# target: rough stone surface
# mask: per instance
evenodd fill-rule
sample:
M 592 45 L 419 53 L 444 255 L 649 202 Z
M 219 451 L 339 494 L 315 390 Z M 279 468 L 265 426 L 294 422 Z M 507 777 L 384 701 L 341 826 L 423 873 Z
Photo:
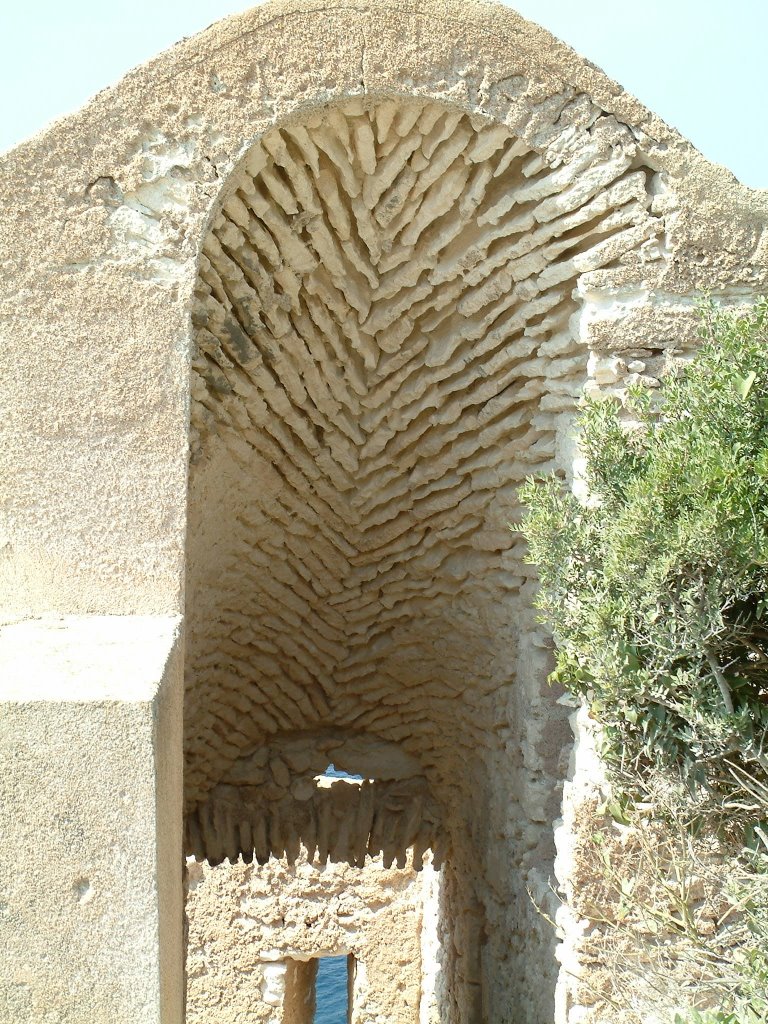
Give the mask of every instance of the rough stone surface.
M 524 736 L 505 745 L 496 725 L 507 720 L 525 670 L 512 671 L 532 575 L 507 524 L 516 516 L 515 486 L 530 472 L 562 465 L 562 442 L 585 379 L 584 356 L 574 329 L 577 277 L 629 257 L 665 232 L 652 208 L 654 171 L 642 167 L 630 132 L 591 110 L 574 115 L 563 101 L 539 112 L 559 155 L 554 168 L 508 128 L 436 103 L 354 99 L 267 133 L 231 176 L 203 244 L 192 315 L 194 334 L 191 430 L 186 731 L 189 849 L 212 859 L 296 855 L 301 841 L 320 857 L 357 863 L 378 852 L 403 865 L 408 847 L 448 846 L 453 891 L 445 969 L 459 1018 L 491 1011 L 481 961 L 531 960 L 548 946 L 521 887 L 516 894 L 506 858 L 527 871 L 551 855 L 549 792 L 498 810 L 508 821 L 503 853 L 484 832 L 466 832 L 468 819 L 485 828 L 499 777 L 512 781 L 517 750 L 556 787 L 558 744 Z M 307 774 L 265 748 L 271 737 L 289 734 L 306 754 L 314 731 L 332 727 L 359 742 L 350 770 L 375 778 L 365 747 L 383 740 L 418 765 L 419 789 L 377 781 L 354 792 L 342 783 L 315 796 L 282 794 Z M 585 135 L 571 153 L 574 119 Z M 392 825 L 381 813 L 394 796 Z M 662 260 L 659 244 L 643 258 Z M 472 865 L 486 864 L 475 885 Z
M 271 127 L 352 95 L 433 99 L 503 125 L 553 164 L 575 154 L 587 142 L 594 118 L 634 144 L 658 173 L 657 200 L 669 222 L 668 258 L 652 274 L 641 267 L 628 268 L 630 281 L 682 296 L 697 288 L 755 290 L 767 285 L 766 195 L 739 185 L 586 60 L 512 11 L 490 3 L 431 0 L 412 11 L 395 0 L 349 0 L 344 6 L 277 0 L 217 24 L 140 67 L 75 113 L 0 158 L 0 262 L 4 277 L 0 322 L 5 363 L 16 370 L 3 376 L 0 406 L 6 410 L 0 479 L 15 481 L 3 517 L 2 601 L 15 609 L 120 612 L 179 610 L 184 566 L 184 505 L 189 297 L 197 279 L 197 254 L 212 207 L 237 160 Z M 626 279 L 628 269 L 611 268 L 609 278 Z
M 0 932 L 3 954 L 0 964 L 0 1019 L 11 1024 L 179 1024 L 183 1019 L 182 889 L 177 864 L 181 854 L 181 712 L 179 689 L 182 665 L 177 620 L 157 617 L 93 617 L 55 618 L 0 626 Z
M 246 1020 L 259 1024 L 312 1024 L 313 969 L 318 957 L 352 955 L 351 1023 L 385 1021 L 389 1024 L 428 1024 L 437 1011 L 428 948 L 421 952 L 424 907 L 431 911 L 437 877 L 429 864 L 423 875 L 414 873 L 409 863 L 404 869 L 385 869 L 380 860 L 369 860 L 362 868 L 341 863 L 318 869 L 302 852 L 293 866 L 274 859 L 261 868 L 239 862 L 211 867 L 205 862 L 188 861 L 188 1024 L 233 1024 Z
M 570 749 L 567 711 L 546 684 L 551 645 L 531 610 L 536 579 L 507 523 L 518 518 L 516 488 L 529 472 L 556 470 L 579 485 L 572 419 L 582 393 L 660 386 L 668 361 L 696 344 L 695 299 L 703 289 L 736 306 L 768 287 L 768 197 L 738 185 L 586 60 L 507 9 L 491 3 L 432 0 L 410 9 L 397 0 L 282 0 L 223 21 L 145 65 L 43 134 L 0 158 L 0 344 L 10 373 L 0 377 L 0 480 L 9 481 L 0 524 L 0 605 L 7 616 L 186 614 L 185 751 L 186 851 L 220 863 L 204 877 L 237 879 L 241 854 L 297 873 L 302 843 L 314 853 L 314 872 L 367 872 L 368 857 L 403 863 L 408 848 L 432 847 L 440 870 L 440 897 L 422 917 L 440 973 L 439 1019 L 445 1024 L 545 1022 L 555 1013 L 555 938 L 528 895 L 552 915 L 553 840 Z M 592 759 L 576 758 L 558 836 L 560 877 L 566 892 L 574 875 L 571 802 L 597 786 Z M 584 1009 L 564 970 L 558 990 L 558 1019 L 576 1024 Z M 265 1002 L 288 981 L 299 1007 L 307 975 L 266 972 Z M 319 784 L 326 756 L 371 782 Z M 73 671 L 70 698 L 89 693 L 90 676 Z M 30 835 L 40 827 L 33 803 L 21 802 Z M 564 959 L 575 926 L 563 913 Z M 265 878 L 254 864 L 242 884 Z

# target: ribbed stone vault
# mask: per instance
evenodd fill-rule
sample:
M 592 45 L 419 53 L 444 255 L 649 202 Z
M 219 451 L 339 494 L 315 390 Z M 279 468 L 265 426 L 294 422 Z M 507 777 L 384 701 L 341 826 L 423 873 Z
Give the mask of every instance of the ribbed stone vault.
M 548 110 L 557 135 L 577 122 L 586 140 L 576 151 L 544 159 L 503 127 L 434 102 L 352 100 L 270 130 L 248 153 L 230 180 L 204 242 L 195 299 L 189 541 L 186 784 L 189 813 L 236 780 L 238 770 L 277 736 L 333 728 L 360 740 L 361 756 L 352 769 L 366 776 L 365 744 L 385 741 L 411 758 L 443 809 L 471 794 L 506 722 L 526 570 L 520 543 L 507 527 L 516 514 L 516 488 L 526 474 L 552 466 L 561 417 L 571 411 L 585 376 L 586 354 L 573 339 L 574 288 L 579 274 L 615 263 L 659 230 L 649 211 L 649 171 L 637 164 L 615 121 L 577 99 Z

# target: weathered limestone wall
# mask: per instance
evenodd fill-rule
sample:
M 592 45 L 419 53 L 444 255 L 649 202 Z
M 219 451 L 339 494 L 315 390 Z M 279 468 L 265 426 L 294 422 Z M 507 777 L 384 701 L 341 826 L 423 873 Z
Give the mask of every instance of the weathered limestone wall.
M 278 791 L 301 785 L 302 776 L 266 750 L 270 737 L 330 727 L 401 748 L 427 787 L 408 824 L 387 831 L 372 803 L 339 832 L 346 844 L 362 818 L 408 843 L 416 841 L 427 792 L 459 815 L 441 815 L 437 805 L 423 822 L 421 850 L 434 843 L 441 817 L 447 832 L 445 978 L 456 1020 L 506 1013 L 514 1003 L 534 1020 L 548 997 L 530 964 L 551 951 L 552 938 L 529 904 L 527 888 L 546 891 L 553 864 L 551 823 L 557 814 L 565 720 L 544 696 L 546 640 L 518 629 L 535 585 L 519 541 L 507 527 L 516 514 L 515 486 L 531 471 L 570 467 L 570 420 L 587 373 L 574 294 L 579 275 L 622 261 L 643 265 L 662 260 L 664 225 L 654 209 L 655 173 L 638 160 L 637 144 L 625 128 L 582 101 L 549 103 L 539 111 L 538 140 L 546 139 L 550 163 L 504 126 L 444 104 L 355 99 L 269 133 L 244 158 L 225 188 L 203 247 L 195 297 L 188 605 L 187 796 L 196 852 L 236 856 L 241 828 L 261 827 L 263 849 L 285 821 L 315 807 L 306 797 L 285 802 Z M 357 849 L 377 852 L 376 829 L 365 824 Z M 313 843 L 319 830 L 319 806 L 300 827 Z M 362 752 L 355 771 L 375 777 Z
M 568 740 L 565 715 L 545 685 L 549 645 L 530 612 L 535 579 L 506 523 L 516 518 L 516 487 L 529 471 L 578 469 L 570 425 L 583 388 L 635 379 L 654 387 L 668 348 L 695 341 L 694 297 L 704 289 L 734 302 L 768 288 L 768 201 L 717 168 L 589 63 L 506 8 L 486 3 L 431 0 L 410 11 L 396 0 L 347 0 L 343 6 L 283 0 L 224 21 L 137 70 L 78 112 L 0 159 L 0 346 L 10 373 L 0 376 L 0 480 L 9 482 L 0 513 L 0 615 L 186 615 L 186 844 L 209 854 L 293 852 L 326 798 L 310 799 L 297 828 L 282 831 L 283 809 L 295 824 L 310 767 L 290 768 L 280 752 L 294 735 L 360 743 L 353 770 L 376 783 L 337 816 L 326 850 L 350 859 L 348 835 L 355 834 L 356 857 L 378 852 L 373 819 L 386 801 L 401 833 L 385 854 L 402 852 L 414 834 L 444 850 L 438 911 L 428 921 L 439 964 L 443 1023 L 550 1021 L 554 996 L 553 937 L 531 907 L 528 888 L 545 904 Z M 83 925 L 76 907 L 66 924 L 82 940 L 99 933 L 108 948 L 116 922 Z M 51 692 L 51 712 L 88 691 L 87 673 L 74 673 L 70 689 Z M 34 803 L 24 798 L 11 811 L 31 834 L 42 829 Z M 241 793 L 264 748 L 275 747 L 268 774 Z M 572 795 L 595 785 L 591 767 L 574 765 Z M 582 1013 L 561 985 L 561 1020 Z M 28 920 L 31 948 L 45 932 L 42 915 Z M 126 750 L 126 772 L 140 771 L 144 753 Z M 410 763 L 408 778 L 385 776 L 399 757 Z M 98 847 L 98 816 L 83 826 Z M 274 820 L 258 850 L 254 829 Z M 387 755 L 368 771 L 377 743 Z M 163 932 L 161 953 L 179 938 Z M 71 786 L 88 788 L 83 767 Z
M 183 662 L 178 618 L 85 616 L 12 623 L 0 627 L 0 920 L 3 955 L 0 961 L 0 1020 L 13 1024 L 95 1024 L 183 1024 L 183 893 L 177 865 L 181 856 L 181 679 Z
M 380 861 L 368 860 L 364 867 L 336 864 L 319 867 L 308 862 L 305 851 L 293 865 L 273 859 L 263 866 L 238 863 L 215 866 L 188 860 L 187 1024 L 237 1024 L 246 1019 L 257 1024 L 312 1024 L 306 1009 L 312 986 L 312 971 L 303 966 L 316 957 L 349 954 L 354 958 L 351 1024 L 380 1020 L 392 1024 L 428 1024 L 439 1019 L 436 1006 L 422 1005 L 422 989 L 433 1002 L 429 984 L 422 983 L 422 969 L 430 967 L 421 950 L 424 905 L 436 874 L 430 866 L 418 874 L 410 867 L 385 869 Z

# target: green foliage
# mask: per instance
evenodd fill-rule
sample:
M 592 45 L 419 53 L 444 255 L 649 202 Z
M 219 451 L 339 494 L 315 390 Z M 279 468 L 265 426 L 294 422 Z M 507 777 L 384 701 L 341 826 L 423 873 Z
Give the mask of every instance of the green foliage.
M 701 308 L 703 341 L 696 357 L 669 374 L 660 397 L 634 389 L 623 406 L 613 399 L 588 400 L 579 421 L 588 500 L 579 500 L 557 476 L 528 480 L 520 493 L 526 509 L 521 526 L 541 579 L 538 604 L 556 639 L 557 663 L 551 680 L 587 700 L 603 736 L 603 755 L 614 777 L 614 791 L 602 810 L 625 826 L 643 799 L 659 809 L 652 787 L 682 788 L 685 825 L 676 849 L 683 852 L 702 837 L 721 873 L 729 909 L 719 922 L 724 931 L 709 939 L 700 932 L 684 898 L 678 917 L 696 973 L 721 996 L 719 1009 L 690 1008 L 675 1024 L 764 1024 L 768 1019 L 768 301 L 761 299 L 747 315 L 737 316 L 708 303 Z M 652 919 L 657 909 L 639 899 L 633 886 L 619 888 L 618 930 L 631 917 Z M 710 871 L 706 858 L 691 867 L 683 856 L 680 893 L 688 893 L 686 870 L 694 878 Z M 738 922 L 740 939 L 729 948 L 734 922 Z
M 675 1014 L 674 1024 L 764 1024 L 764 1016 L 755 1014 L 747 1008 L 734 1011 L 698 1011 L 694 1009 L 688 1011 L 684 1014 Z
M 744 1024 L 736 1013 L 716 1011 L 718 1012 L 707 1011 L 701 1012 L 695 1010 L 691 1010 L 684 1015 L 676 1014 L 674 1024 Z
M 559 654 L 553 680 L 588 698 L 605 735 L 605 758 L 616 768 L 676 765 L 692 785 L 715 786 L 732 780 L 733 767 L 768 768 L 764 747 L 768 719 L 768 301 L 760 301 L 747 316 L 737 317 L 709 305 L 702 308 L 703 344 L 695 358 L 667 379 L 660 402 L 655 407 L 647 390 L 631 391 L 625 409 L 612 399 L 587 401 L 580 420 L 589 502 L 581 502 L 555 477 L 527 481 L 520 494 L 527 510 L 521 525 L 541 578 L 539 605 L 555 634 Z

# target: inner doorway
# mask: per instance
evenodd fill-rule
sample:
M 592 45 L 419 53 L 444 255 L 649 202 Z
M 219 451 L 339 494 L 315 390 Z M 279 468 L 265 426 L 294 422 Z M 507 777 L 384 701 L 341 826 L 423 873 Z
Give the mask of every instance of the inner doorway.
M 344 953 L 301 961 L 289 961 L 286 968 L 284 1009 L 283 1024 L 350 1024 L 351 1018 L 350 1009 L 352 1004 L 355 963 L 353 955 Z

